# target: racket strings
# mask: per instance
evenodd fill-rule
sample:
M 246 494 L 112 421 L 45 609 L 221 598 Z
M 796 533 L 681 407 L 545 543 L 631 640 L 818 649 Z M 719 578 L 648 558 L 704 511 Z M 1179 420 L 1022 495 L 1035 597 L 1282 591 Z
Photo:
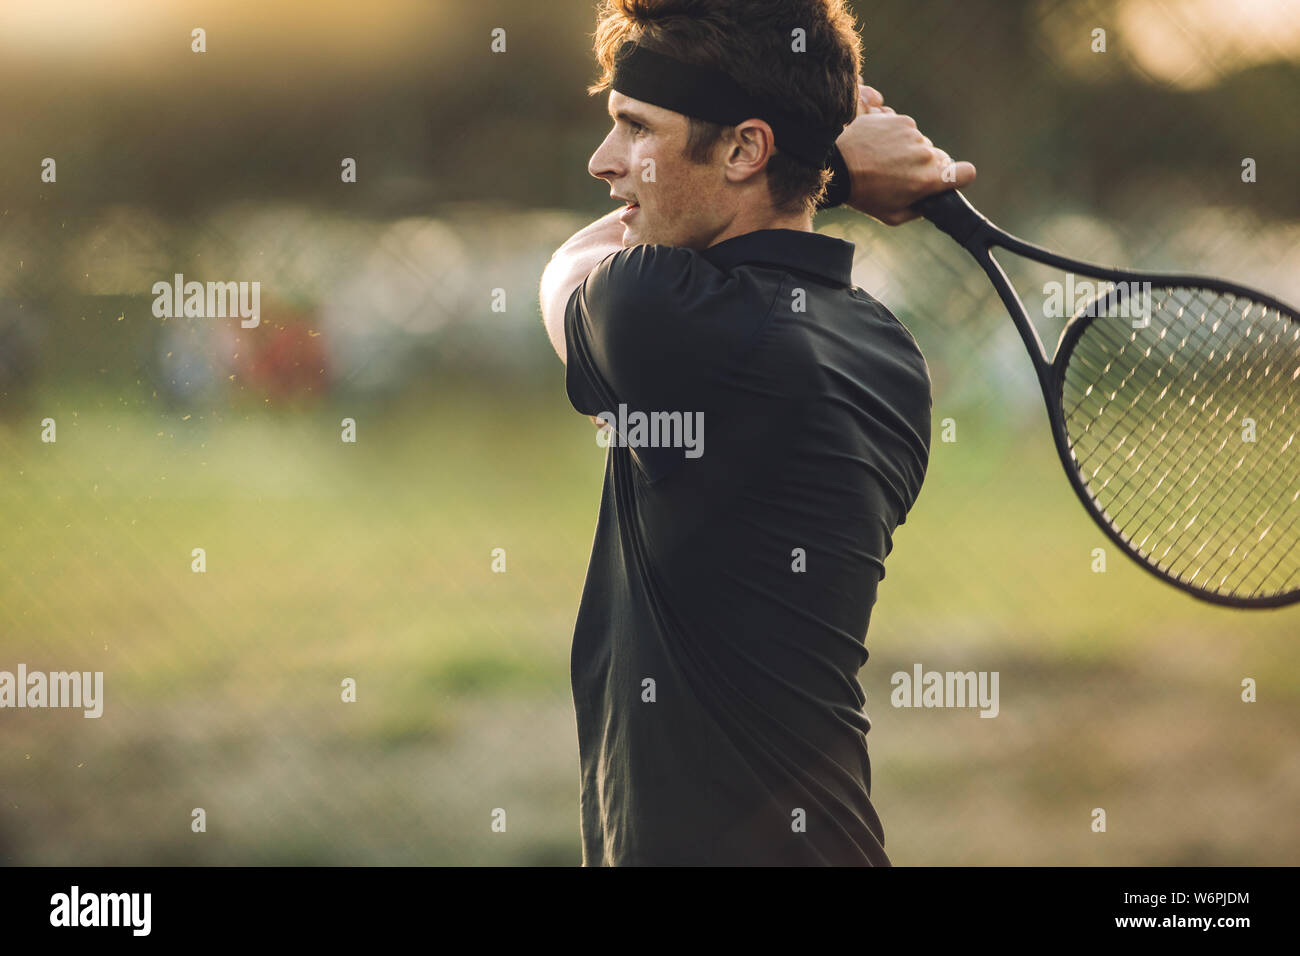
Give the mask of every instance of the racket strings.
M 1209 412 L 1212 421 L 1218 418 L 1221 410 L 1225 425 L 1232 420 L 1240 408 L 1242 399 L 1240 382 L 1249 375 L 1237 375 L 1238 387 L 1231 389 L 1225 401 L 1216 405 L 1218 391 L 1199 400 L 1184 404 L 1181 411 L 1173 425 L 1161 433 L 1161 444 L 1170 449 L 1181 449 L 1166 472 L 1166 476 L 1175 467 L 1187 458 L 1187 452 L 1198 447 L 1198 433 L 1190 432 L 1189 428 L 1183 428 L 1172 442 L 1168 441 L 1168 434 L 1188 417 L 1189 410 L 1199 408 L 1202 413 Z M 1222 441 L 1215 451 L 1222 452 L 1227 444 L 1235 435 L 1235 429 L 1231 430 L 1224 428 Z M 1165 463 L 1175 453 L 1171 450 L 1166 452 L 1158 459 L 1157 466 Z M 1214 349 L 1200 349 L 1202 355 L 1213 358 Z M 1185 480 L 1186 474 L 1192 463 L 1188 461 L 1179 477 Z M 1204 473 L 1210 464 L 1206 459 L 1196 477 Z M 1269 419 L 1263 430 L 1266 434 L 1271 431 L 1273 420 Z M 1245 455 L 1236 462 L 1235 468 L 1240 468 L 1245 459 Z M 1167 411 L 1162 411 L 1159 421 L 1163 422 L 1167 416 Z M 1195 501 L 1188 500 L 1184 513 Z M 1249 486 L 1234 486 L 1245 492 Z M 1199 375 L 1199 370 L 1191 375 L 1192 381 Z M 1230 383 L 1234 374 L 1229 372 L 1227 378 Z M 1230 403 L 1232 407 L 1227 409 L 1223 407 Z M 1245 370 L 1248 374 L 1255 366 Z M 1130 497 L 1138 490 L 1136 486 Z M 1231 358 L 1231 351 L 1226 358 Z M 1185 340 L 1182 344 L 1186 348 Z M 1180 389 L 1180 398 L 1183 394 Z
M 1197 403 L 1180 403 L 1180 412 L 1171 423 L 1168 419 L 1168 406 L 1164 407 L 1159 416 L 1151 420 L 1149 432 L 1164 427 L 1157 440 L 1162 452 L 1139 466 L 1149 472 L 1158 472 L 1163 465 L 1169 465 L 1154 483 L 1134 480 L 1134 477 L 1145 477 L 1139 468 L 1129 480 L 1122 479 L 1117 487 L 1111 490 L 1117 497 L 1127 490 L 1129 495 L 1112 509 L 1119 512 L 1124 512 L 1140 491 L 1157 492 L 1177 466 L 1185 462 L 1183 469 L 1176 477 L 1190 487 L 1195 486 L 1210 464 L 1207 459 L 1193 478 L 1188 482 L 1185 475 L 1195 462 L 1187 459 L 1187 451 L 1194 446 L 1184 441 L 1188 434 L 1188 428 L 1178 430 L 1173 441 L 1169 437 L 1187 417 L 1190 409 L 1198 408 Z M 1133 458 L 1141 447 L 1139 441 L 1130 441 L 1126 434 L 1113 446 L 1117 452 L 1127 447 L 1126 461 Z M 1149 499 L 1145 497 L 1138 504 L 1133 524 L 1134 528 L 1147 526 L 1141 508 Z M 1199 408 L 1202 414 L 1215 408 L 1216 392 L 1200 400 Z M 1118 425 L 1120 417 L 1111 415 L 1112 428 L 1098 438 L 1104 444 Z M 1144 399 L 1149 389 L 1143 387 L 1128 404 L 1130 409 Z M 1223 412 L 1225 422 L 1231 420 L 1240 404 L 1234 404 L 1233 408 Z M 1199 494 L 1186 499 L 1184 513 L 1197 503 Z M 1114 480 L 1113 474 L 1103 482 L 1099 493 Z M 1157 398 L 1162 398 L 1168 393 L 1170 386 L 1166 384 Z M 1154 513 L 1159 506 L 1153 502 L 1147 513 Z M 1146 537 L 1137 541 L 1139 548 L 1147 545 Z M 1220 412 L 1214 409 L 1210 414 L 1211 419 L 1217 418 Z M 1091 477 L 1096 477 L 1102 466 L 1093 469 Z M 1229 440 L 1225 433 L 1224 444 Z M 1112 336 L 1111 345 L 1115 344 Z
M 1069 447 L 1087 491 L 1116 532 L 1142 560 L 1187 585 L 1227 596 L 1246 598 L 1277 595 L 1300 589 L 1300 470 L 1296 466 L 1295 434 L 1300 424 L 1300 326 L 1295 317 L 1242 296 L 1200 288 L 1166 287 L 1152 290 L 1149 325 L 1133 329 L 1129 319 L 1096 318 L 1084 329 L 1067 357 L 1061 398 Z
M 1185 429 L 1177 437 L 1176 441 L 1169 441 L 1169 433 L 1173 428 L 1166 428 L 1161 435 L 1161 443 L 1164 447 L 1182 449 L 1177 455 L 1167 451 L 1160 459 L 1154 470 L 1158 470 L 1160 463 L 1167 462 L 1172 454 L 1174 459 L 1151 491 L 1155 492 L 1180 463 L 1184 465 L 1176 478 L 1188 486 L 1195 486 L 1209 467 L 1209 460 L 1204 460 L 1195 477 L 1188 483 L 1186 475 L 1196 460 L 1188 460 L 1187 452 L 1197 446 L 1181 440 L 1187 437 L 1189 430 Z M 1144 527 L 1148 534 L 1136 542 L 1139 547 L 1146 547 L 1152 530 L 1176 531 L 1179 522 L 1191 508 L 1200 503 L 1201 494 L 1206 486 L 1202 483 L 1198 492 L 1185 500 L 1181 513 L 1171 516 L 1162 516 L 1170 519 L 1167 528 L 1151 529 L 1141 520 L 1147 516 L 1160 513 L 1155 505 L 1147 509 L 1146 516 L 1140 511 L 1134 516 L 1134 525 Z M 1206 525 L 1213 528 L 1216 519 L 1222 516 L 1224 512 L 1240 505 L 1252 490 L 1249 484 L 1236 484 L 1229 495 L 1220 497 L 1217 507 L 1202 517 Z M 1215 539 L 1209 538 L 1201 540 L 1195 551 L 1191 553 L 1191 546 L 1196 543 L 1196 539 L 1190 538 L 1174 556 L 1174 560 L 1189 557 L 1198 558 Z M 1234 392 L 1229 398 L 1233 403 L 1233 407 L 1224 413 L 1225 424 L 1240 406 L 1240 395 Z M 1162 563 L 1166 562 L 1175 545 L 1171 542 L 1159 553 L 1155 555 Z M 1227 539 L 1219 539 L 1207 558 L 1213 558 L 1222 552 Z M 1213 398 L 1208 396 L 1198 403 L 1203 412 L 1213 407 Z M 1269 489 L 1254 488 L 1257 497 L 1267 499 Z M 1187 407 L 1196 408 L 1198 404 L 1194 401 L 1185 406 L 1178 419 L 1186 418 Z M 1228 441 L 1229 431 L 1214 452 L 1222 452 Z M 1236 461 L 1234 468 L 1240 468 L 1244 461 L 1244 455 Z M 1142 486 L 1136 485 L 1129 495 L 1130 500 Z M 1233 546 L 1225 557 L 1235 556 L 1237 548 Z M 1185 349 L 1190 344 L 1186 339 L 1178 344 Z M 1212 350 L 1202 349 L 1201 355 L 1209 355 Z M 1219 409 L 1210 414 L 1212 419 L 1218 417 Z M 1161 421 L 1167 416 L 1167 409 L 1161 414 Z M 1123 512 L 1123 504 L 1113 510 Z M 1253 526 L 1258 528 L 1258 518 Z M 1258 361 L 1251 368 L 1259 367 Z M 1238 375 L 1239 380 L 1244 376 Z
M 1147 398 L 1148 391 L 1163 384 L 1164 388 L 1156 398 L 1163 401 L 1177 377 L 1194 379 L 1197 373 L 1188 374 L 1187 368 L 1177 366 L 1171 354 L 1169 363 L 1174 369 L 1174 374 L 1166 376 L 1164 368 L 1157 368 L 1155 375 L 1134 394 L 1128 403 L 1130 408 Z M 1104 367 L 1098 368 L 1081 355 L 1077 358 L 1100 380 L 1109 373 L 1112 366 L 1124 357 L 1124 353 L 1132 340 L 1121 342 L 1106 334 L 1107 342 L 1116 352 L 1115 358 Z M 1112 433 L 1124 422 L 1112 415 L 1110 429 L 1101 435 L 1099 440 L 1104 442 L 1110 438 Z M 1084 400 L 1088 398 L 1092 390 L 1091 385 L 1067 413 L 1073 415 Z M 1112 400 L 1126 387 L 1128 375 L 1109 393 Z M 1179 424 L 1191 405 L 1185 405 L 1182 412 L 1170 425 L 1171 429 Z M 1165 420 L 1166 410 L 1159 420 L 1152 423 L 1152 430 Z M 1212 395 L 1203 400 L 1203 406 L 1208 407 L 1214 396 Z M 1094 331 L 1094 335 L 1106 333 Z M 1149 357 L 1149 348 L 1144 354 Z M 1183 397 L 1181 391 L 1177 397 Z
M 1130 408 L 1136 405 L 1146 397 L 1149 390 L 1164 381 L 1165 385 L 1157 399 L 1164 399 L 1176 379 L 1171 376 L 1164 376 L 1164 368 L 1158 368 L 1154 377 L 1136 393 L 1128 403 Z M 1130 336 L 1129 340 L 1121 342 L 1101 325 L 1091 331 L 1091 335 L 1101 335 L 1105 337 L 1112 351 L 1122 358 L 1123 352 L 1131 342 L 1135 340 L 1136 334 Z M 1181 410 L 1179 414 L 1162 434 L 1162 438 L 1175 428 L 1187 415 L 1189 411 L 1197 410 L 1197 405 L 1194 401 L 1181 404 Z M 1169 360 L 1176 370 L 1177 376 L 1185 380 L 1195 381 L 1199 376 L 1201 370 L 1189 371 L 1190 366 L 1177 366 L 1171 354 Z M 1072 359 L 1080 361 L 1085 365 L 1099 378 L 1106 373 L 1114 362 L 1107 363 L 1107 368 L 1099 369 L 1080 354 Z M 1111 415 L 1112 427 L 1100 436 L 1100 440 L 1105 443 L 1122 422 L 1116 417 Z M 1213 407 L 1217 392 L 1200 399 L 1200 410 L 1204 411 Z M 1150 427 L 1152 431 L 1167 420 L 1168 409 L 1166 405 L 1157 419 L 1153 420 Z M 1067 415 L 1074 415 L 1082 402 L 1093 389 L 1090 385 L 1071 409 L 1067 410 Z M 1203 366 L 1213 357 L 1214 349 L 1206 350 L 1201 351 L 1206 360 Z M 1117 391 L 1122 389 L 1128 376 L 1121 381 L 1117 389 L 1111 391 L 1110 396 L 1114 400 Z M 1240 402 L 1225 413 L 1225 420 L 1235 414 Z M 1122 435 L 1117 447 L 1122 447 L 1127 437 Z M 1185 389 L 1181 389 L 1176 398 L 1185 396 Z M 1185 340 L 1179 345 L 1185 347 L 1189 343 Z M 1136 443 L 1130 443 L 1130 447 L 1136 450 Z M 1145 354 L 1149 356 L 1149 348 Z
M 1166 480 L 1173 469 L 1187 458 L 1187 451 L 1196 447 L 1195 443 L 1184 442 L 1189 430 L 1185 428 L 1178 432 L 1175 440 L 1170 441 L 1169 436 L 1188 416 L 1189 411 L 1198 408 L 1202 413 L 1215 409 L 1218 393 L 1214 392 L 1197 401 L 1182 403 L 1180 412 L 1172 422 L 1168 422 L 1168 406 L 1164 407 L 1158 417 L 1152 419 L 1149 431 L 1153 432 L 1162 425 L 1166 426 L 1159 438 L 1159 445 L 1164 451 L 1151 461 L 1150 471 L 1156 471 L 1173 457 L 1173 461 L 1155 485 L 1147 489 L 1143 482 L 1132 480 L 1122 481 L 1119 488 L 1115 489 L 1116 494 L 1129 489 L 1129 496 L 1117 506 L 1116 510 L 1123 511 L 1136 495 L 1143 490 L 1155 491 Z M 1122 357 L 1124 348 L 1136 338 L 1136 333 L 1131 335 L 1129 342 L 1119 343 L 1111 330 L 1102 330 L 1112 348 L 1118 348 L 1118 354 Z M 1233 400 L 1233 407 L 1223 412 L 1224 422 L 1231 421 L 1240 407 L 1240 396 L 1235 392 L 1228 397 Z M 1184 380 L 1196 381 L 1200 371 L 1190 372 L 1187 365 L 1178 370 Z M 1119 416 L 1110 416 L 1113 423 L 1110 430 L 1100 437 L 1101 442 L 1106 442 L 1117 427 L 1120 421 Z M 1129 403 L 1130 408 L 1144 399 L 1149 389 L 1144 387 L 1137 392 Z M 1201 354 L 1206 360 L 1202 366 L 1214 357 L 1215 349 L 1200 349 Z M 1129 442 L 1128 459 L 1134 456 L 1140 446 L 1137 442 Z M 1210 464 L 1208 458 L 1190 484 L 1194 485 Z M 1217 451 L 1222 451 L 1233 433 L 1224 429 L 1223 443 Z M 1128 436 L 1122 436 L 1115 446 L 1117 450 L 1123 447 L 1128 440 Z M 1165 398 L 1172 385 L 1167 383 L 1157 398 Z M 1187 470 L 1192 466 L 1190 460 L 1178 477 L 1185 480 Z M 1186 502 L 1185 511 L 1197 502 L 1194 496 Z M 1154 381 L 1158 383 L 1164 370 L 1158 369 Z M 1211 419 L 1217 418 L 1220 412 L 1216 410 L 1210 414 Z M 1186 390 L 1181 388 L 1176 398 L 1182 398 Z M 1158 503 L 1152 502 L 1150 511 L 1156 511 Z M 1272 425 L 1271 419 L 1264 430 L 1268 431 Z M 1141 524 L 1141 512 L 1137 516 L 1137 523 Z M 1094 478 L 1101 466 L 1093 470 Z M 1180 345 L 1186 347 L 1188 343 L 1184 340 Z M 1078 405 L 1077 401 L 1072 411 L 1076 411 Z M 1174 449 L 1182 449 L 1176 455 Z M 1105 484 L 1109 484 L 1112 479 L 1107 479 Z M 1138 541 L 1139 545 L 1143 545 L 1145 541 Z M 1086 363 L 1092 368 L 1092 363 Z M 1149 350 L 1144 354 L 1149 355 Z M 1145 462 L 1142 467 L 1147 467 Z
M 1182 449 L 1180 453 L 1173 455 L 1174 460 L 1161 476 L 1153 490 L 1158 490 L 1158 486 L 1163 483 L 1179 464 L 1183 464 L 1183 468 L 1178 477 L 1186 482 L 1186 473 L 1194 463 L 1186 461 L 1187 444 L 1180 440 L 1186 436 L 1187 429 L 1180 433 L 1175 441 L 1169 441 L 1169 433 L 1175 429 L 1166 426 L 1160 437 L 1162 446 L 1167 449 L 1176 448 Z M 1137 541 L 1139 547 L 1148 547 L 1151 530 L 1175 531 L 1180 517 L 1176 514 L 1165 529 L 1153 529 L 1145 527 L 1147 534 Z M 1205 517 L 1210 521 L 1222 514 L 1225 507 L 1236 506 L 1239 502 L 1230 497 L 1225 499 L 1220 499 L 1219 507 Z M 1174 545 L 1170 542 L 1160 553 L 1153 555 L 1163 563 L 1169 558 L 1169 554 L 1173 549 Z M 1214 539 L 1205 539 L 1200 542 L 1192 556 L 1199 557 Z M 1199 503 L 1199 491 L 1195 496 L 1188 498 L 1182 510 L 1183 515 L 1192 507 Z M 1228 410 L 1224 413 L 1225 421 L 1234 414 L 1241 398 L 1235 394 L 1228 397 L 1236 400 L 1233 409 Z M 1196 408 L 1198 403 L 1194 401 L 1183 407 L 1182 412 L 1176 417 L 1180 420 L 1186 418 L 1188 407 Z M 1203 463 L 1197 474 L 1190 482 L 1193 486 L 1208 468 L 1208 463 Z M 1204 411 L 1212 407 L 1213 403 L 1209 396 L 1199 402 L 1200 408 Z M 1210 554 L 1211 558 L 1221 552 L 1226 541 L 1220 540 Z M 1175 555 L 1175 559 L 1188 556 L 1191 546 L 1185 546 Z M 1186 349 L 1191 344 L 1189 336 L 1178 342 L 1181 349 Z M 1167 407 L 1162 413 L 1160 420 L 1152 423 L 1158 426 L 1167 419 L 1168 413 Z M 1142 519 L 1144 515 L 1140 512 L 1134 518 L 1135 526 L 1143 525 Z M 1195 380 L 1198 374 L 1186 375 L 1189 365 L 1183 368 L 1185 379 Z M 1158 461 L 1167 462 L 1173 453 L 1167 450 Z M 1112 352 L 1116 349 L 1117 344 L 1114 336 L 1110 334 L 1109 339 Z M 1206 349 L 1202 348 L 1199 353 L 1203 356 L 1212 357 L 1212 349 Z M 1121 513 L 1124 511 L 1122 502 L 1119 507 L 1113 507 L 1109 510 Z M 1147 514 L 1158 513 L 1156 507 L 1147 509 Z M 1220 301 L 1218 311 L 1221 315 L 1226 311 Z M 1235 497 L 1244 498 L 1249 486 L 1245 486 L 1242 494 Z M 1202 322 L 1211 313 L 1207 312 L 1199 317 Z M 1215 451 L 1222 451 L 1226 438 Z M 1221 410 L 1216 410 L 1211 417 L 1217 417 Z M 1159 463 L 1156 467 L 1148 470 L 1153 472 L 1159 469 Z M 1234 555 L 1236 548 L 1229 550 L 1229 555 Z M 1237 460 L 1236 467 L 1240 467 L 1243 461 Z M 1135 401 L 1129 401 L 1130 407 L 1138 403 Z M 1131 449 L 1127 457 L 1132 457 L 1133 452 Z M 1135 492 L 1131 491 L 1129 496 L 1130 500 Z M 1142 394 L 1146 393 L 1150 389 L 1143 389 Z M 1128 481 L 1125 486 L 1135 484 Z M 1255 363 L 1251 368 L 1257 367 L 1259 363 Z M 1196 540 L 1192 539 L 1189 543 L 1194 544 Z M 1162 394 L 1168 390 L 1167 385 Z M 1125 375 L 1125 379 L 1132 376 Z M 1256 520 L 1255 527 L 1259 526 Z
M 1151 507 L 1139 512 L 1129 523 L 1140 530 L 1131 533 L 1138 548 L 1148 552 L 1162 566 L 1178 563 L 1184 559 L 1201 561 L 1189 578 L 1194 581 L 1217 578 L 1220 586 L 1227 578 L 1217 572 L 1228 559 L 1246 557 L 1240 540 L 1233 542 L 1228 535 L 1214 530 L 1226 531 L 1230 525 L 1217 523 L 1252 498 L 1260 504 L 1260 514 L 1252 524 L 1250 530 L 1258 529 L 1262 520 L 1276 508 L 1273 492 L 1280 474 L 1262 488 L 1243 482 L 1234 483 L 1230 492 L 1220 496 L 1216 503 L 1206 495 L 1207 483 L 1202 479 L 1208 467 L 1203 464 L 1189 481 L 1186 475 L 1193 464 L 1184 453 L 1164 471 L 1152 494 L 1163 494 L 1158 485 L 1176 471 L 1174 486 L 1195 487 L 1197 491 L 1184 501 L 1183 507 L 1172 514 Z M 1278 539 L 1267 537 L 1275 522 L 1271 521 L 1253 539 L 1245 538 L 1246 550 L 1263 542 L 1263 551 L 1267 552 Z M 1204 536 L 1178 535 L 1197 523 L 1208 532 Z M 1152 537 L 1166 542 L 1162 550 L 1152 546 Z M 1110 511 L 1123 515 L 1123 508 L 1110 507 Z M 1260 563 L 1267 557 L 1263 552 L 1255 555 Z M 1233 467 L 1240 468 L 1242 463 L 1239 459 Z M 1223 451 L 1222 444 L 1213 451 Z M 1157 521 L 1168 522 L 1154 527 Z M 1194 507 L 1208 510 L 1192 511 Z
M 1129 402 L 1130 406 L 1136 405 L 1145 398 L 1148 389 L 1164 382 L 1164 387 L 1157 399 L 1164 399 L 1171 386 L 1180 379 L 1194 381 L 1209 362 L 1215 358 L 1216 349 L 1200 349 L 1202 359 L 1201 368 L 1190 372 L 1188 366 L 1178 366 L 1175 362 L 1176 355 L 1171 353 L 1168 357 L 1168 364 L 1176 370 L 1174 375 L 1166 376 L 1164 368 L 1157 368 L 1155 376 L 1136 393 Z M 1135 332 L 1126 339 L 1120 340 L 1115 332 L 1103 325 L 1096 325 L 1088 330 L 1088 334 L 1105 336 L 1114 356 L 1103 368 L 1098 368 L 1084 355 L 1076 353 L 1070 360 L 1082 362 L 1093 374 L 1095 381 L 1101 381 L 1113 365 L 1124 357 L 1125 350 L 1138 339 Z M 1080 395 L 1074 406 L 1066 411 L 1067 416 L 1074 414 L 1080 405 L 1095 389 L 1090 384 Z M 1125 385 L 1129 376 L 1125 376 L 1111 392 L 1112 399 Z M 1175 421 L 1175 426 L 1194 405 L 1189 403 Z M 1202 405 L 1209 408 L 1214 397 L 1213 393 L 1202 400 Z M 1113 419 L 1112 432 L 1121 422 L 1117 419 Z M 1151 347 L 1144 351 L 1144 357 L 1150 357 Z M 1185 346 L 1189 343 L 1185 340 L 1178 345 Z M 1225 360 L 1233 358 L 1229 352 Z M 1110 438 L 1109 432 L 1101 440 Z M 1274 335 L 1274 342 L 1281 337 Z M 1235 408 L 1227 414 L 1235 414 Z M 1178 398 L 1185 393 L 1180 391 Z

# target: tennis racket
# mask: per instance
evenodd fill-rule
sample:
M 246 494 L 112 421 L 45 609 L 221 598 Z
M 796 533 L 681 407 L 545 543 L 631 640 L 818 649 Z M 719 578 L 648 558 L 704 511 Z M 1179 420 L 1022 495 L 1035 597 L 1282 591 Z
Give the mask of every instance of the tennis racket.
M 1059 458 L 1084 508 L 1116 545 L 1155 576 L 1205 601 L 1242 608 L 1278 607 L 1300 601 L 1300 442 L 1300 326 L 1296 310 L 1263 293 L 1219 279 L 1108 268 L 1058 255 L 1006 233 L 977 211 L 957 190 L 922 199 L 913 208 L 963 247 L 987 274 L 1025 343 L 1039 380 Z M 992 252 L 995 247 L 1051 267 L 1097 280 L 1098 293 L 1072 315 L 1050 357 L 1020 299 Z

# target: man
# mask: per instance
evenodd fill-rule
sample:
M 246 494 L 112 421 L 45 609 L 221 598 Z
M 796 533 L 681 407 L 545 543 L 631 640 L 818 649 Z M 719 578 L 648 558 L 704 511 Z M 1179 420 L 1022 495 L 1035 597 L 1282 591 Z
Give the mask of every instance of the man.
M 602 502 L 572 648 L 572 678 L 579 737 L 583 865 L 888 865 L 881 823 L 871 804 L 865 699 L 856 675 L 867 658 L 865 634 L 892 534 L 918 496 L 928 459 L 931 401 L 928 369 L 910 334 L 881 304 L 851 283 L 853 244 L 812 232 L 812 213 L 827 189 L 851 192 L 850 205 L 889 224 L 908 221 L 915 200 L 974 179 L 971 165 L 952 162 L 869 88 L 859 86 L 860 40 L 840 0 L 603 0 L 595 42 L 614 126 L 588 164 L 623 206 L 579 232 L 557 251 L 541 280 L 541 307 L 548 334 L 566 369 L 570 404 L 605 427 L 609 439 Z

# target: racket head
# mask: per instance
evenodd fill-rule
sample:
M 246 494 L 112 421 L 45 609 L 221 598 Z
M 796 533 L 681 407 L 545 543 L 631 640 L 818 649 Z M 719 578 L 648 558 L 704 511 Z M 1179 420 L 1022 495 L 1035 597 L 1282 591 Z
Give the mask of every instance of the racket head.
M 1042 389 L 1059 458 L 1084 509 L 1119 548 L 1155 576 L 1207 602 L 1241 608 L 1279 607 L 1300 601 L 1300 470 L 1295 433 L 1300 430 L 1300 341 L 1295 308 L 1258 291 L 1221 279 L 1111 269 L 1061 255 L 1011 235 L 988 220 L 955 189 L 922 199 L 912 208 L 966 249 L 987 274 L 1024 341 Z M 995 248 L 1126 289 L 1099 293 L 1070 320 L 1050 358 L 1016 291 L 990 251 Z M 1132 369 L 1124 369 L 1123 339 L 1101 324 L 1123 311 L 1128 289 L 1146 284 L 1166 297 L 1150 316 L 1146 329 L 1184 331 L 1193 347 L 1179 363 L 1169 363 L 1170 351 L 1144 345 L 1129 352 Z M 1171 424 L 1181 428 L 1170 443 L 1157 407 L 1146 418 L 1105 431 L 1126 404 L 1139 409 L 1143 392 L 1129 391 L 1120 402 L 1119 385 L 1134 391 L 1153 381 L 1161 361 L 1188 378 L 1181 397 L 1194 409 L 1207 393 L 1220 414 L 1197 412 Z M 1240 410 L 1240 403 L 1217 407 L 1220 395 L 1245 399 L 1259 415 L 1276 415 L 1266 430 L 1273 457 L 1255 460 L 1243 473 L 1247 455 L 1231 455 L 1228 416 Z M 1222 393 L 1205 389 L 1214 382 L 1215 338 L 1222 328 L 1225 347 L 1233 340 L 1250 355 L 1234 357 L 1232 365 L 1256 379 L 1247 389 L 1221 381 Z M 1098 428 L 1104 407 L 1079 405 L 1093 394 L 1115 393 L 1111 418 Z M 1242 421 L 1237 432 L 1243 445 L 1250 444 Z M 1193 335 L 1221 318 L 1218 329 Z M 1108 390 L 1105 374 L 1119 375 Z M 1266 554 L 1255 550 L 1271 536 Z
M 1297 310 L 1257 290 L 1214 278 L 1136 273 L 1080 270 L 1117 285 L 1098 294 L 1067 323 L 1053 358 L 1048 405 L 1058 452 L 1080 501 L 1109 538 L 1154 575 L 1205 601 L 1240 608 L 1280 607 L 1300 601 L 1300 463 L 1300 321 Z

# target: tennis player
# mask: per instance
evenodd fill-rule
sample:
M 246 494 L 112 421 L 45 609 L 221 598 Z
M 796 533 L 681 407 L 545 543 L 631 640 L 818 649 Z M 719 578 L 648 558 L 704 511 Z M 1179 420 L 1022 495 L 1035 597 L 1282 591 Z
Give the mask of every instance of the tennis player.
M 580 816 L 584 865 L 889 865 L 881 822 L 871 803 L 865 697 L 856 675 L 868 657 L 864 638 L 894 532 L 918 497 L 929 459 L 931 388 L 926 362 L 906 327 L 852 280 L 854 244 L 812 231 L 813 211 L 841 201 L 889 225 L 908 221 L 916 199 L 972 181 L 974 167 L 952 161 L 860 80 L 860 39 L 842 0 L 602 0 L 595 47 L 613 126 L 587 167 L 621 206 L 571 237 L 554 255 L 541 280 L 541 307 L 548 334 L 565 367 L 569 403 L 604 426 L 608 441 L 602 500 L 573 640 L 571 668 L 581 767 Z

